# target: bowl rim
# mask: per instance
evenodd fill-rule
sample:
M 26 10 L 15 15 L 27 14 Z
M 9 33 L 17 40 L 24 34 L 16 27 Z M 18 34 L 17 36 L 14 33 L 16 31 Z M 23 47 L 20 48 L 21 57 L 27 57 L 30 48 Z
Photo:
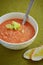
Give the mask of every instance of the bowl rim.
M 30 39 L 24 42 L 16 43 L 12 43 L 5 41 L 1 39 L 0 39 L 2 43 L 3 41 L 5 44 L 16 45 L 21 45 L 25 43 L 26 44 L 33 40 L 34 40 L 38 33 L 38 25 L 36 21 L 32 16 L 28 15 L 28 17 L 32 18 L 36 25 L 37 25 L 37 29 L 34 36 Z M 0 18 L 6 15 L 14 13 L 23 14 L 24 15 L 26 13 L 16 12 L 12 12 L 5 14 L 0 17 Z M 34 27 L 34 26 L 33 25 L 33 27 Z

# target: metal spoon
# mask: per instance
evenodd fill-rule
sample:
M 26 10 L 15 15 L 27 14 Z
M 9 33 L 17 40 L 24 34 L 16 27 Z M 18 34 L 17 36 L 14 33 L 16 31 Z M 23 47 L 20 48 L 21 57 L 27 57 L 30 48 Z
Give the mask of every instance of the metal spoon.
M 23 20 L 22 24 L 25 24 L 28 17 L 28 15 L 30 12 L 32 5 L 34 1 L 35 0 L 30 0 L 30 5 L 29 3 L 28 8 Z

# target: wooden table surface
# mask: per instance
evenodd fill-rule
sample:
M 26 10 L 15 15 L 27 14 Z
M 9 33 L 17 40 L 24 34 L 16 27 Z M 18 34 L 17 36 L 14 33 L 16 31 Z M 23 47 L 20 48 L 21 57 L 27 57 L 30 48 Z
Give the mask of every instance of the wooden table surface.
M 42 60 L 38 62 L 34 62 L 30 60 L 27 60 L 23 58 L 23 53 L 27 50 L 31 48 L 37 47 L 41 45 L 43 45 L 43 0 L 35 0 L 34 4 L 31 10 L 30 15 L 34 17 L 36 20 L 38 24 L 39 28 L 38 36 L 37 36 L 35 40 L 31 45 L 26 48 L 22 50 L 17 51 L 11 50 L 8 49 L 4 47 L 0 44 L 0 65 L 33 65 L 31 64 L 36 65 L 43 65 L 43 60 Z M 21 12 L 25 13 L 28 6 L 28 4 L 30 0 L 0 0 L 0 17 L 5 14 L 11 12 Z

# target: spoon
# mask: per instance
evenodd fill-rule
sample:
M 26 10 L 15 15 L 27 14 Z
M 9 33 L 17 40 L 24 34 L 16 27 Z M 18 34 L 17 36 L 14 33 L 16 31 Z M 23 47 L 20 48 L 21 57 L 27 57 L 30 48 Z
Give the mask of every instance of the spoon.
M 22 24 L 25 24 L 28 17 L 28 15 L 30 12 L 32 5 L 34 1 L 35 0 L 30 0 L 30 3 L 27 10 L 23 20 Z

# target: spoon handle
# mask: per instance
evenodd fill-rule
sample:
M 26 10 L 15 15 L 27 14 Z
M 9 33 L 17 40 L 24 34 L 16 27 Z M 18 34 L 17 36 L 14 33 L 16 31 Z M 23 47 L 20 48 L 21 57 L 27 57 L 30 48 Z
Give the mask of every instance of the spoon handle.
M 28 15 L 30 12 L 31 8 L 34 1 L 35 0 L 30 0 L 30 5 L 29 3 L 28 8 L 23 20 L 22 24 L 25 24 L 26 22 L 27 17 L 28 19 Z

